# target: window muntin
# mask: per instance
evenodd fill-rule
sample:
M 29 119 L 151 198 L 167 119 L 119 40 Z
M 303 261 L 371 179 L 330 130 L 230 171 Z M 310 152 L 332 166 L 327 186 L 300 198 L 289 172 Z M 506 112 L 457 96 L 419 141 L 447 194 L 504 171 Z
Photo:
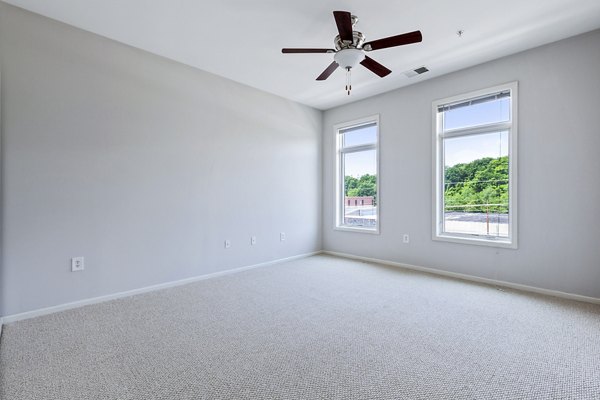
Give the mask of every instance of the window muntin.
M 434 122 L 436 141 L 434 224 L 434 239 L 474 243 L 507 247 L 516 247 L 516 122 L 515 117 L 517 84 L 508 85 L 439 101 L 434 103 Z
M 336 229 L 355 230 L 374 233 L 378 232 L 379 223 L 378 152 L 378 117 L 373 117 L 338 125 L 335 128 L 337 147 L 336 167 L 337 171 L 336 192 L 336 218 L 335 225 Z

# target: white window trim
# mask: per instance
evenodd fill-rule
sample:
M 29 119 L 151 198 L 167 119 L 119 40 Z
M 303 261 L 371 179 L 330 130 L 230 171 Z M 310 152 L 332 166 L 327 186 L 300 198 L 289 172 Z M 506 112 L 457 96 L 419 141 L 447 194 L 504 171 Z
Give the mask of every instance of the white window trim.
M 378 113 L 374 115 L 341 123 L 335 124 L 333 128 L 334 132 L 335 144 L 334 170 L 335 176 L 334 207 L 334 214 L 333 229 L 340 231 L 355 232 L 373 234 L 379 234 L 380 230 L 381 208 L 382 200 L 380 184 L 379 152 L 380 134 L 380 117 Z M 340 150 L 340 130 L 351 128 L 356 126 L 368 124 L 369 123 L 375 123 L 377 127 L 377 140 L 375 145 L 361 145 L 352 147 L 350 152 L 371 149 L 376 149 L 376 168 L 377 200 L 377 218 L 375 228 L 356 227 L 346 226 L 342 224 L 343 210 L 342 205 L 344 193 L 342 188 L 344 180 L 342 173 L 343 169 L 341 164 L 343 163 Z
M 518 199 L 517 191 L 518 185 L 517 181 L 518 161 L 517 145 L 518 141 L 518 81 L 437 100 L 432 103 L 433 154 L 432 158 L 433 166 L 432 170 L 433 174 L 432 228 L 432 239 L 438 241 L 516 249 L 518 248 L 518 227 L 517 223 L 518 211 L 517 203 Z M 510 89 L 511 109 L 511 123 L 498 123 L 485 126 L 481 125 L 471 129 L 461 129 L 455 134 L 451 131 L 445 133 L 444 138 L 453 137 L 487 131 L 492 127 L 509 131 L 509 235 L 508 239 L 488 237 L 484 236 L 442 232 L 443 216 L 443 153 L 441 130 L 441 118 L 438 118 L 438 107 L 442 105 L 482 96 L 495 92 L 505 91 Z

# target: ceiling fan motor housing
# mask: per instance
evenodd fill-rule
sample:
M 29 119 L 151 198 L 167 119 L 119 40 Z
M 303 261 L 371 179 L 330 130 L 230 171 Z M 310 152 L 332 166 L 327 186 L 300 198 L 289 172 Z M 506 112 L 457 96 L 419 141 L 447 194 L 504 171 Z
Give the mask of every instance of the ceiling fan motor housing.
M 342 40 L 338 34 L 335 38 L 334 42 L 336 50 L 340 50 L 348 48 L 361 48 L 366 39 L 365 35 L 361 32 L 357 31 L 353 31 L 353 41 L 351 42 Z

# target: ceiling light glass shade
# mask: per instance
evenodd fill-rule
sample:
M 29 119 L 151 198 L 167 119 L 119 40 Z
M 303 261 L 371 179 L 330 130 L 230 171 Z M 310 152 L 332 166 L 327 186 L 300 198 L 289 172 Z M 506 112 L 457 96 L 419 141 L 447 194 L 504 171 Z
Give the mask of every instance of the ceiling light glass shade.
M 342 49 L 335 54 L 334 59 L 339 65 L 341 67 L 346 69 L 355 67 L 365 58 L 364 51 L 357 49 Z

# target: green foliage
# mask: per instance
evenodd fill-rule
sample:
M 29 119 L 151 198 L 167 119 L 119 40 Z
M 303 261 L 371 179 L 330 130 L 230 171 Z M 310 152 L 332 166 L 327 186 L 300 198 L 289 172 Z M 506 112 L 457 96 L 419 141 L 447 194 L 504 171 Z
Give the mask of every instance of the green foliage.
M 377 180 L 376 175 L 365 174 L 359 178 L 355 178 L 350 176 L 345 176 L 345 196 L 350 197 L 354 197 L 373 196 L 376 200 L 377 192 Z
M 508 156 L 496 158 L 487 157 L 463 164 L 457 164 L 451 167 L 445 167 L 445 199 L 446 211 L 483 212 L 508 213 Z
M 348 192 L 349 190 L 356 189 L 358 185 L 358 179 L 351 176 L 345 176 L 345 192 L 346 196 L 349 196 Z

